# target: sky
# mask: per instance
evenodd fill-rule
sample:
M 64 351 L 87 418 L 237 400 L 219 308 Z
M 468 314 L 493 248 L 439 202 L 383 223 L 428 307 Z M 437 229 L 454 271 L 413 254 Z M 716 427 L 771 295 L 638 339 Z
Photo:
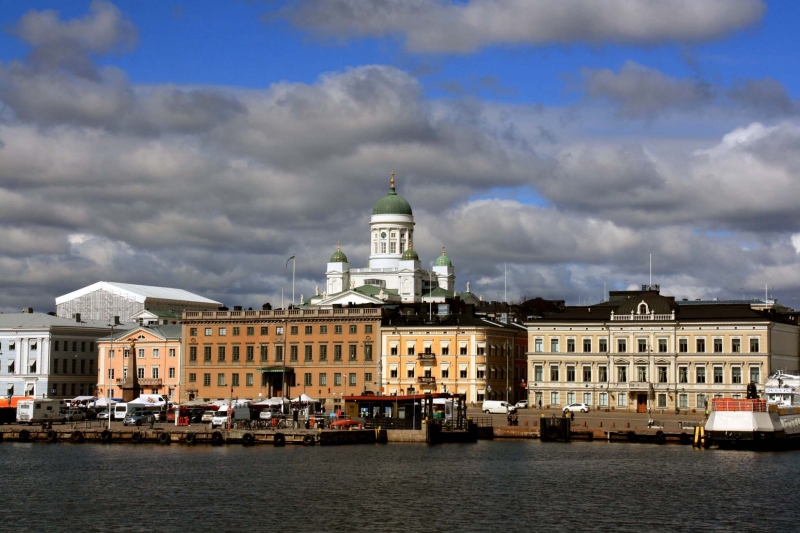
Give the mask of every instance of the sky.
M 55 310 L 54 298 L 100 280 L 182 288 L 225 303 L 257 308 L 292 298 L 291 254 L 297 256 L 296 299 L 325 286 L 325 265 L 339 242 L 354 268 L 367 266 L 371 206 L 388 191 L 390 171 L 396 172 L 398 192 L 411 203 L 417 225 L 414 246 L 427 269 L 444 246 L 457 271 L 456 287 L 493 300 L 545 297 L 578 305 L 601 301 L 605 291 L 636 287 L 651 280 L 677 299 L 775 297 L 788 306 L 800 307 L 800 43 L 792 23 L 800 18 L 800 3 L 756 0 L 430 0 L 94 1 L 4 3 L 0 18 L 0 311 Z

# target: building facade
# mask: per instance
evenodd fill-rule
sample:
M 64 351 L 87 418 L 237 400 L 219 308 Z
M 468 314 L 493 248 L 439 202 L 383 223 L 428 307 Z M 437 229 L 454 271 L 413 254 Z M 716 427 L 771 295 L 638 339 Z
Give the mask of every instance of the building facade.
M 704 410 L 708 399 L 719 397 L 745 398 L 747 384 L 752 381 L 763 391 L 767 376 L 779 369 L 796 372 L 798 366 L 800 327 L 776 314 L 754 310 L 747 304 L 715 304 L 681 305 L 672 298 L 660 295 L 658 288 L 643 287 L 641 291 L 611 291 L 609 301 L 594 306 L 566 307 L 560 312 L 546 313 L 527 322 L 529 341 L 528 364 L 528 392 L 531 403 L 536 406 L 555 408 L 578 402 L 587 403 L 593 408 L 642 412 Z
M 343 396 L 368 392 L 378 393 L 381 356 L 379 339 L 381 323 L 381 308 L 361 308 L 306 308 L 285 310 L 184 312 L 183 316 L 185 364 L 181 383 L 182 401 L 200 400 L 211 401 L 231 398 L 259 400 L 275 396 L 295 397 L 304 393 L 324 403 L 329 410 L 343 407 Z
M 520 386 L 524 378 L 516 361 L 524 360 L 527 349 L 527 330 L 519 324 L 506 324 L 466 312 L 444 316 L 412 315 L 398 314 L 384 319 L 381 335 L 383 358 L 384 393 L 390 395 L 403 395 L 416 393 L 443 392 L 465 394 L 469 402 L 481 402 L 485 399 L 508 399 L 514 403 L 521 397 Z
M 132 376 L 128 376 L 129 359 L 132 355 L 135 359 L 133 366 L 141 393 L 165 395 L 175 402 L 180 398 L 180 377 L 183 345 L 182 340 L 182 325 L 153 325 L 134 328 L 118 332 L 98 340 L 98 356 L 97 395 L 109 398 L 122 398 L 122 386 Z M 131 340 L 135 354 L 131 354 Z
M 62 399 L 94 394 L 97 377 L 97 340 L 109 333 L 110 327 L 103 321 L 84 321 L 79 315 L 72 319 L 66 319 L 27 310 L 23 313 L 0 314 L 0 394 L 7 397 L 22 396 L 57 398 Z

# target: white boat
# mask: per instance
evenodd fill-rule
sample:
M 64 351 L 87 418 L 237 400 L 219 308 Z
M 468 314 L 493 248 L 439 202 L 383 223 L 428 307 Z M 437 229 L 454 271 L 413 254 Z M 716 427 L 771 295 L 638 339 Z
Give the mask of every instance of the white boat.
M 770 377 L 765 384 L 765 399 L 742 399 L 716 398 L 712 400 L 711 413 L 705 425 L 705 432 L 712 445 L 722 448 L 764 450 L 800 449 L 800 376 L 778 372 Z

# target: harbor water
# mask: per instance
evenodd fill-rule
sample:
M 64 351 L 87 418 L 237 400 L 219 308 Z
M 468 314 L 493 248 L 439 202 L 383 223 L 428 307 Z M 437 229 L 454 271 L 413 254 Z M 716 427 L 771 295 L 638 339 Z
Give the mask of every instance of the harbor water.
M 794 498 L 800 489 L 800 453 L 759 453 L 698 450 L 685 446 L 670 446 L 592 443 L 549 444 L 538 441 L 481 441 L 476 444 L 431 446 L 414 444 L 371 445 L 340 447 L 286 447 L 30 444 L 0 443 L 0 468 L 5 496 L 0 512 L 0 531 L 212 531 L 367 531 L 371 532 L 540 531 L 800 531 L 800 512 Z

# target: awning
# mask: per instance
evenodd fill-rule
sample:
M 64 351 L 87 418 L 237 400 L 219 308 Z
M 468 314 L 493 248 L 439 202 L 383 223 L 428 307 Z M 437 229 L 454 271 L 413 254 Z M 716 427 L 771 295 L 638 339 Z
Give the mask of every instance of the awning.
M 257 372 L 262 373 L 278 373 L 293 372 L 293 367 L 275 366 L 271 366 L 269 367 L 264 367 L 257 369 Z

